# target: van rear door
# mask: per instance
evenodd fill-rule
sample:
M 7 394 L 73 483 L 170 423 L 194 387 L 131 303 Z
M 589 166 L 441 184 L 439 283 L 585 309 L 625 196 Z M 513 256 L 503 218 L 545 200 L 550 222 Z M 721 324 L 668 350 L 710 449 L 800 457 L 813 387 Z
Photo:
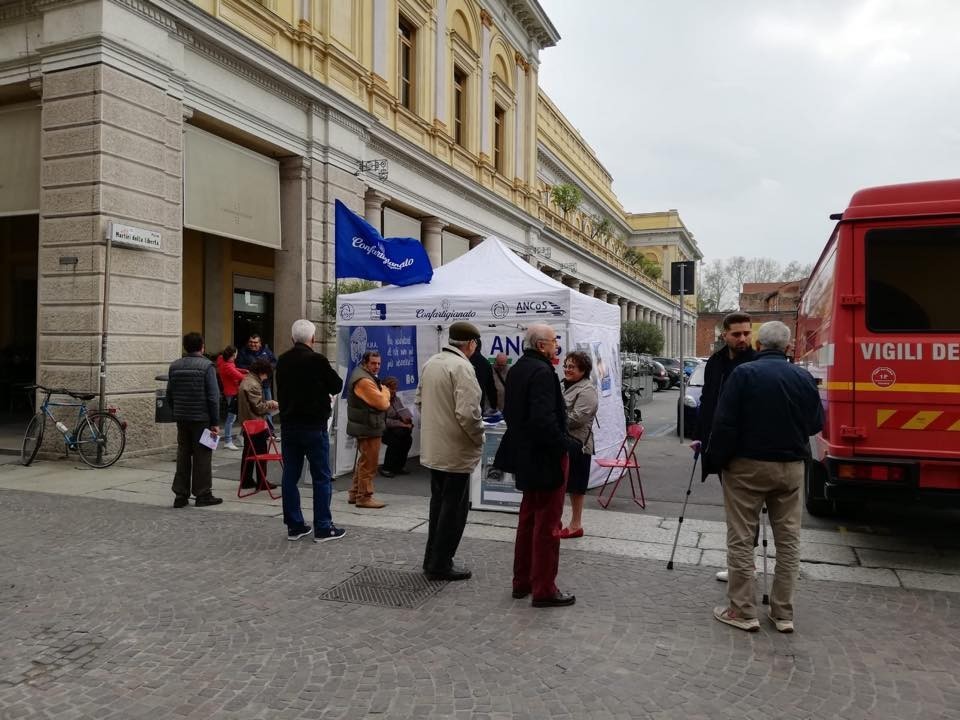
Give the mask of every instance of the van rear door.
M 960 265 L 960 217 L 947 220 L 906 220 L 856 224 L 854 230 L 854 294 L 840 300 L 854 307 L 854 426 L 851 430 L 856 455 L 960 460 L 960 302 L 955 275 Z

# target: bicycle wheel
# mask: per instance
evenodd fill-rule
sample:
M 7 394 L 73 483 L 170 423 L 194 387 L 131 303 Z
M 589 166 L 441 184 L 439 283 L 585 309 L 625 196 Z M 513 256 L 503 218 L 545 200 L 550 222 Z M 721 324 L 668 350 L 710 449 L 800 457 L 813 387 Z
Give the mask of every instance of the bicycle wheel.
M 24 466 L 28 466 L 32 463 L 36 456 L 42 443 L 45 424 L 45 414 L 37 412 L 31 419 L 25 432 L 21 448 L 21 462 Z
M 103 468 L 111 466 L 121 457 L 125 446 L 125 432 L 120 422 L 113 415 L 106 414 L 102 415 L 88 415 L 78 426 L 76 434 L 76 448 L 82 460 L 92 467 Z M 98 427 L 102 420 L 102 432 Z

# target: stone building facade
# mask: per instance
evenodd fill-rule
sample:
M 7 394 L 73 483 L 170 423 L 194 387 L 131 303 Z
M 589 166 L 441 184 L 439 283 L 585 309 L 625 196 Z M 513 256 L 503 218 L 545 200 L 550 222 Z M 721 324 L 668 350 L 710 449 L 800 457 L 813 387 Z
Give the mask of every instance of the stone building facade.
M 323 295 L 334 279 L 333 206 L 338 198 L 385 233 L 419 237 L 435 266 L 450 261 L 489 236 L 496 236 L 549 275 L 620 307 L 622 318 L 660 323 L 674 353 L 682 331 L 693 339 L 693 317 L 681 328 L 668 287 L 625 261 L 626 247 L 647 246 L 659 260 L 700 258 L 700 250 L 673 210 L 656 229 L 630 219 L 612 192 L 612 179 L 584 140 L 538 87 L 539 52 L 560 38 L 536 0 L 196 0 L 26 0 L 0 5 L 0 145 L 6 162 L 0 169 L 0 271 L 4 310 L 0 319 L 0 347 L 41 383 L 95 391 L 99 382 L 100 341 L 105 316 L 109 338 L 106 390 L 128 421 L 131 450 L 171 444 L 170 428 L 153 424 L 155 378 L 179 352 L 182 333 L 199 329 L 213 352 L 256 331 L 282 350 L 291 320 L 305 316 L 326 324 Z M 550 201 L 550 187 L 563 181 L 581 187 L 585 202 L 574 212 L 563 213 Z M 112 245 L 108 283 L 106 234 L 125 228 L 157 240 L 148 248 Z M 593 232 L 597 218 L 607 218 L 616 232 L 602 237 Z

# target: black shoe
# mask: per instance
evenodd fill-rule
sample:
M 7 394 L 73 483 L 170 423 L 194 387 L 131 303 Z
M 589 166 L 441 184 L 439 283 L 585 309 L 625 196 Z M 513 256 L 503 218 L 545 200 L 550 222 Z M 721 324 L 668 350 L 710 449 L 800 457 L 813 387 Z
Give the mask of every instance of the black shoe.
M 524 599 L 529 595 L 529 591 L 515 590 L 512 591 L 512 599 Z
M 434 581 L 461 581 L 470 579 L 472 576 L 472 572 L 464 567 L 453 565 L 448 570 L 439 572 L 427 572 L 426 575 L 429 580 Z
M 574 595 L 565 593 L 559 591 L 551 597 L 540 599 L 532 599 L 532 607 L 553 607 L 574 605 L 576 599 Z
M 388 478 L 392 478 L 396 475 L 395 474 L 394 472 L 384 468 L 381 468 L 379 472 L 383 476 Z
M 195 506 L 201 507 L 204 506 L 211 506 L 220 504 L 223 502 L 222 498 L 215 497 L 211 493 L 203 496 L 197 497 L 195 500 Z
M 177 496 L 174 501 L 173 506 L 175 508 L 181 508 L 187 506 L 189 503 L 189 497 Z
M 296 541 L 311 534 L 313 530 L 311 526 L 305 524 L 298 527 L 288 527 L 288 541 Z

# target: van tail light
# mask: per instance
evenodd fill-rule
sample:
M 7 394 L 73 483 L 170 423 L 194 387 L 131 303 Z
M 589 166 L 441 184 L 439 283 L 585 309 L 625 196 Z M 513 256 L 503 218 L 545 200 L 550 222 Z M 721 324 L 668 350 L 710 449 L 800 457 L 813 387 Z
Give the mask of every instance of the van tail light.
M 897 466 L 865 464 L 839 464 L 837 470 L 838 477 L 845 480 L 860 480 L 901 482 L 906 478 L 904 468 Z

